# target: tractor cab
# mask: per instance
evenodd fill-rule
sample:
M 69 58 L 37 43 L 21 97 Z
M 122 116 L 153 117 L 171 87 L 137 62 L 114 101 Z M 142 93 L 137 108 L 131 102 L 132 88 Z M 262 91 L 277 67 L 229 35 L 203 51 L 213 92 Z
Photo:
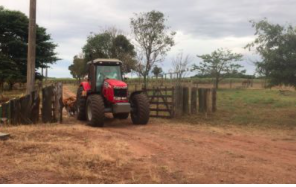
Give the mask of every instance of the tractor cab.
M 103 126 L 104 113 L 113 113 L 114 118 L 123 119 L 127 119 L 131 112 L 131 117 L 134 124 L 147 124 L 149 119 L 149 104 L 145 95 L 140 92 L 134 92 L 128 95 L 128 85 L 123 81 L 122 70 L 122 61 L 115 59 L 97 59 L 87 63 L 89 80 L 81 83 L 77 93 L 77 108 L 78 112 L 77 116 L 79 120 L 88 120 L 91 125 L 98 126 Z

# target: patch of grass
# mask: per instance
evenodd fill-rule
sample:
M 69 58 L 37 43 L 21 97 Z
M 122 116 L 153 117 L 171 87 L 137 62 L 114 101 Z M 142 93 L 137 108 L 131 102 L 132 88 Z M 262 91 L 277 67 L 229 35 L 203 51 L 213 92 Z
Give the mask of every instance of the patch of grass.
M 218 124 L 216 125 L 227 124 L 252 125 L 265 127 L 270 126 L 283 128 L 284 127 L 296 127 L 296 91 L 290 91 L 283 95 L 279 90 L 234 90 L 226 89 L 224 90 L 219 90 L 217 93 L 217 103 L 218 111 L 214 114 L 208 115 L 206 119 L 205 115 L 199 114 L 195 116 L 191 116 L 181 119 L 188 121 L 192 123 L 206 122 L 212 124 Z

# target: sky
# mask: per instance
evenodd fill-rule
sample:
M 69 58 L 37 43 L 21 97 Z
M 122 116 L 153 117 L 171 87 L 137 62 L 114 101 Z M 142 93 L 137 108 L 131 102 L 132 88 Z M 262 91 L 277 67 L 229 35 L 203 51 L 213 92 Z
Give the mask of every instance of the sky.
M 249 21 L 252 20 L 258 21 L 266 18 L 273 23 L 296 25 L 296 15 L 295 10 L 296 4 L 296 0 L 181 0 L 123 0 L 47 0 L 37 0 L 37 24 L 43 27 L 47 28 L 47 32 L 51 34 L 53 42 L 58 44 L 56 51 L 62 60 L 59 61 L 49 69 L 49 77 L 71 77 L 68 67 L 72 62 L 74 56 L 80 54 L 89 34 L 98 32 L 104 28 L 114 26 L 120 29 L 132 39 L 130 24 L 130 18 L 134 17 L 134 13 L 147 12 L 153 10 L 162 11 L 168 19 L 166 24 L 170 27 L 170 30 L 177 32 L 175 39 L 176 44 L 168 54 L 165 60 L 160 65 L 167 73 L 171 68 L 171 61 L 177 54 L 181 52 L 192 57 L 192 64 L 196 64 L 201 61 L 196 55 L 208 54 L 219 48 L 225 48 L 244 55 L 243 61 L 241 63 L 246 69 L 248 74 L 254 74 L 255 70 L 254 61 L 260 58 L 254 51 L 249 51 L 243 47 L 254 40 L 254 29 Z M 18 10 L 29 16 L 29 0 L 0 0 L 0 6 L 4 6 L 7 9 Z

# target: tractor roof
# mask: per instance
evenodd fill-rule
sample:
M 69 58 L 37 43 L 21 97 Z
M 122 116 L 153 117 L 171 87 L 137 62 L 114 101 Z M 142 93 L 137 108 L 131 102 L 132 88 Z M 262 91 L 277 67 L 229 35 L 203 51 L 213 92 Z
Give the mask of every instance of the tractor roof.
M 122 65 L 122 61 L 121 61 L 117 59 L 103 59 L 99 58 L 97 59 L 96 59 L 87 63 L 88 64 L 94 63 L 96 65 Z

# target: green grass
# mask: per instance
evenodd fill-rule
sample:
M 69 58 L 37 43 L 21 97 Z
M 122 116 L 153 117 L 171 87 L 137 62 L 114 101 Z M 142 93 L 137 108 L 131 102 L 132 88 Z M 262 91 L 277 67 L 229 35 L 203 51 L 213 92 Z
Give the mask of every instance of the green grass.
M 219 90 L 217 93 L 217 105 L 218 111 L 214 114 L 209 115 L 206 119 L 205 115 L 199 114 L 195 116 L 188 116 L 181 119 L 182 120 L 186 120 L 193 123 L 196 122 L 204 123 L 204 122 L 212 124 L 221 125 L 233 124 L 238 125 L 250 125 L 266 127 L 274 126 L 275 127 L 296 127 L 296 91 L 288 91 L 283 94 L 276 90 L 234 90 L 228 89 L 226 90 Z

